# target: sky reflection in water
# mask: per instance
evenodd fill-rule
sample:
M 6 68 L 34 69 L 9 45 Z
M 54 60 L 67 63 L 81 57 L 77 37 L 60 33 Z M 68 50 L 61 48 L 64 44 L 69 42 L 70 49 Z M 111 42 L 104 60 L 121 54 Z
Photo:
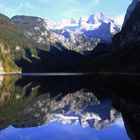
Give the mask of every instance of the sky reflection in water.
M 113 124 L 109 126 L 109 127 L 102 130 L 96 130 L 93 128 L 88 127 L 84 128 L 82 128 L 80 124 L 72 125 L 64 125 L 60 123 L 56 122 L 52 123 L 51 124 L 38 127 L 21 129 L 17 129 L 10 126 L 4 130 L 0 132 L 0 140 L 58 140 L 56 139 L 63 140 L 129 140 L 129 139 L 126 132 L 122 118 L 120 118 Z

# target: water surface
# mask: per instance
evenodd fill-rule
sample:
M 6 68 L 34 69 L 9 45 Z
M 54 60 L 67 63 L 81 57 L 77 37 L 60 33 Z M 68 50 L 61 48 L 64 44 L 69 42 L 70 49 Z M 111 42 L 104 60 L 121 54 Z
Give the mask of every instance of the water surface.
M 138 127 L 139 121 L 138 117 L 139 113 L 139 106 L 138 97 L 136 93 L 139 91 L 139 78 L 134 77 L 118 76 L 87 76 L 89 75 L 54 76 L 52 77 L 47 75 L 29 76 L 19 76 L 13 75 L 15 76 L 10 76 L 0 77 L 0 140 L 12 140 L 10 139 L 19 140 L 57 140 L 55 139 L 68 140 L 72 139 L 76 140 L 126 140 L 139 138 Z

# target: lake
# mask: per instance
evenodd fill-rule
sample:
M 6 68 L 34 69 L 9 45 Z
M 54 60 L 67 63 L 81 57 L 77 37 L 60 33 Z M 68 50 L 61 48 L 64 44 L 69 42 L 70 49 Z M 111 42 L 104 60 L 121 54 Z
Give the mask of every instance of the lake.
M 46 74 L 36 75 L 31 75 L 13 75 L 0 76 L 0 140 L 72 140 L 129 140 L 131 139 L 138 140 L 140 139 L 139 126 L 140 128 L 140 101 L 139 103 L 140 95 L 140 77 L 135 76 L 117 75 L 97 75 L 69 74 L 71 75 L 60 74 L 58 77 L 57 74 L 51 75 Z

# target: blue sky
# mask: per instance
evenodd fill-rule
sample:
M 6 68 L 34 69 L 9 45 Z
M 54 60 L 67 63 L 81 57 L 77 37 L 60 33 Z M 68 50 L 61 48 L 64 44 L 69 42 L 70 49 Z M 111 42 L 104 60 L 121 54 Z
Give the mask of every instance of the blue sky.
M 78 19 L 83 15 L 87 15 L 87 16 L 98 12 L 102 12 L 112 17 L 116 17 L 121 18 L 126 12 L 126 10 L 128 6 L 131 2 L 133 0 L 0 0 L 0 12 L 7 15 L 7 16 L 11 17 L 15 15 L 27 15 L 38 16 L 52 20 L 57 21 L 63 19 L 73 18 Z

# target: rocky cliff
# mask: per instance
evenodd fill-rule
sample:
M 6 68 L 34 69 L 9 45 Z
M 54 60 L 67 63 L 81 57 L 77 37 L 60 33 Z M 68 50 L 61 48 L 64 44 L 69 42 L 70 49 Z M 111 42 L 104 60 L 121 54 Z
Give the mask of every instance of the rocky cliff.
M 140 15 L 140 1 L 138 0 L 133 0 L 129 7 L 128 6 L 128 10 L 127 10 L 123 26 L 121 32 L 119 32 L 119 33 L 115 35 L 113 39 L 116 44 L 122 46 L 129 43 L 140 41 L 140 17 L 139 19 Z

